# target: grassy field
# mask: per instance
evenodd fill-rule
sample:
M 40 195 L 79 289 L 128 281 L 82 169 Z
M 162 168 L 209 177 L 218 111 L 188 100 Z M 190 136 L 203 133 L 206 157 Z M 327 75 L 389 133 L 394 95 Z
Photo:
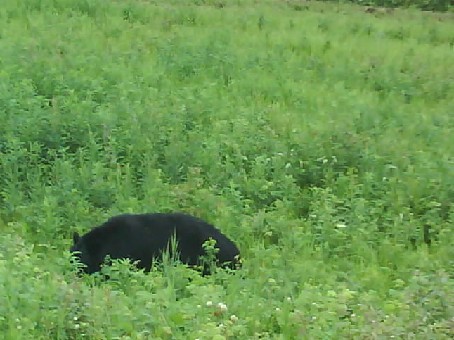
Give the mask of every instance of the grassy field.
M 2 0 L 0 15 L 0 339 L 451 339 L 454 335 L 454 13 L 426 13 L 414 10 L 366 13 L 363 7 L 312 2 L 256 1 L 208 1 Z M 119 212 L 185 211 L 211 221 L 240 246 L 245 267 L 235 274 L 222 271 L 206 278 L 183 266 L 166 263 L 146 276 L 123 261 L 108 269 L 112 279 L 103 283 L 97 276 L 77 278 L 68 253 L 73 231 L 85 232 Z

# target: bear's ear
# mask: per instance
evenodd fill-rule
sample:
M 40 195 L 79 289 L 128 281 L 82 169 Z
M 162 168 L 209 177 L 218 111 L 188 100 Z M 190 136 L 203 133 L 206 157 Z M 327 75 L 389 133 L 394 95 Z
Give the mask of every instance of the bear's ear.
M 73 239 L 74 245 L 76 245 L 80 239 L 80 236 L 78 232 L 74 232 L 73 235 Z

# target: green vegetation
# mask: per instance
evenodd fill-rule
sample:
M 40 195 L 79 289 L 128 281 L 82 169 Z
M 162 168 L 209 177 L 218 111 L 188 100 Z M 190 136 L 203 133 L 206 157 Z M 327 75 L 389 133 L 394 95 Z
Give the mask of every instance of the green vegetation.
M 0 10 L 0 333 L 6 339 L 287 339 L 451 339 L 454 334 L 454 142 L 454 23 L 451 13 L 424 13 L 411 9 L 376 15 L 359 6 L 309 2 L 299 7 L 283 1 L 205 1 L 3 0 Z M 84 232 L 116 213 L 182 210 L 207 219 L 239 244 L 244 258 L 244 269 L 234 275 L 223 271 L 203 278 L 181 265 L 173 266 L 169 261 L 148 275 L 131 270 L 124 260 L 107 269 L 113 279 L 104 283 L 97 276 L 77 278 L 68 253 L 72 231 Z
M 411 7 L 418 8 L 422 10 L 431 11 L 447 11 L 453 8 L 453 4 L 451 0 L 320 0 L 325 1 L 337 2 L 341 1 L 355 3 L 360 5 L 375 6 L 383 6 L 388 8 L 405 7 L 403 8 Z M 301 3 L 307 0 L 287 0 L 294 4 Z

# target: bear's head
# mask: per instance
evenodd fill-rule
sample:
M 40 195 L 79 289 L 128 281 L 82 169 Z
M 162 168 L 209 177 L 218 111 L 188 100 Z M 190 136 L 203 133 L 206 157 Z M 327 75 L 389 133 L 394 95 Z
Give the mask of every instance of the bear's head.
M 79 263 L 84 266 L 80 268 L 84 273 L 91 274 L 99 270 L 101 265 L 95 262 L 93 258 L 92 253 L 91 255 L 84 238 L 80 236 L 77 232 L 74 232 L 73 237 L 73 244 L 70 250 L 73 256 Z

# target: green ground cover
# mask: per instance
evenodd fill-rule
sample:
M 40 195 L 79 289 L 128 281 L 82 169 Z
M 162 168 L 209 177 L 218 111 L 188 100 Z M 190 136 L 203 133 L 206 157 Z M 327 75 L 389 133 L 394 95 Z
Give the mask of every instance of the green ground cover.
M 281 1 L 205 1 L 3 0 L 0 10 L 0 333 L 6 339 L 409 339 L 450 339 L 454 334 L 454 142 L 454 24 L 452 13 L 424 13 L 413 9 L 368 13 L 360 6 L 308 2 L 303 5 Z M 95 277 L 77 278 L 67 252 L 73 231 L 85 232 L 119 212 L 185 211 L 207 219 L 238 243 L 244 258 L 244 268 L 235 275 L 222 271 L 203 279 L 187 267 L 165 264 L 148 275 L 130 270 L 125 262 L 110 268 L 112 280 L 103 283 Z

